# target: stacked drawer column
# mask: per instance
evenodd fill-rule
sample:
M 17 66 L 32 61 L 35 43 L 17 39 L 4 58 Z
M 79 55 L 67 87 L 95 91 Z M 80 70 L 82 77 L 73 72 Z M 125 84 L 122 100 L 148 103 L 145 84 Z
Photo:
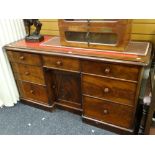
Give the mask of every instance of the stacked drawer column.
M 135 112 L 137 101 L 137 97 L 136 97 L 138 89 L 139 67 L 130 65 L 124 65 L 111 63 L 92 61 L 85 61 L 85 59 L 82 63 L 82 77 L 83 99 L 83 117 L 94 121 L 99 122 L 106 123 L 123 128 L 129 129 L 129 130 L 133 129 Z
M 39 104 L 46 105 L 48 106 L 49 104 L 48 94 L 47 91 L 44 76 L 42 66 L 41 59 L 40 55 L 27 53 L 21 52 L 8 51 L 8 57 L 11 63 L 11 64 L 15 78 L 17 83 L 21 98 L 22 99 L 33 102 L 38 102 Z

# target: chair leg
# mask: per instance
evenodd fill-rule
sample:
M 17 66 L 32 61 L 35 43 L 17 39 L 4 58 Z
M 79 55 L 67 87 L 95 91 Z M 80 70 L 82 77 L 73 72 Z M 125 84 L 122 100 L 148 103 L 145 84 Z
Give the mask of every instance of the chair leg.
M 145 130 L 146 122 L 148 116 L 149 106 L 145 104 L 143 106 L 142 118 L 140 123 L 139 132 L 138 130 L 138 135 L 144 135 Z

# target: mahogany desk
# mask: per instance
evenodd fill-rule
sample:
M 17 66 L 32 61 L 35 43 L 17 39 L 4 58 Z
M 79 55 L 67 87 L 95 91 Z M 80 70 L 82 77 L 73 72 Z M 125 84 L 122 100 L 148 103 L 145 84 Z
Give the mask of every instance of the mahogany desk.
M 122 134 L 137 134 L 138 132 L 142 113 L 142 109 L 140 110 L 140 104 L 139 100 L 148 84 L 142 81 L 149 78 L 147 72 L 150 71 L 152 60 L 152 45 L 148 42 L 130 42 L 128 46 L 124 52 L 77 48 L 61 46 L 58 37 L 45 36 L 45 40 L 40 43 L 27 43 L 23 40 L 18 41 L 5 46 L 6 51 L 14 74 L 19 91 L 21 100 L 28 104 L 51 111 L 58 107 L 64 109 L 80 114 L 85 122 Z

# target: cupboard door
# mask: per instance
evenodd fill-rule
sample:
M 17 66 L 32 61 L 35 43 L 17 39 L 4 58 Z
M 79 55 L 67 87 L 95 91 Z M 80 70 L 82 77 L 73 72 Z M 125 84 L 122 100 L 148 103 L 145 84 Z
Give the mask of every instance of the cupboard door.
M 88 26 L 87 20 L 76 20 L 72 19 L 74 20 L 64 19 L 66 20 L 59 20 L 59 28 L 60 34 L 61 38 L 60 36 L 61 45 L 65 46 L 69 46 L 78 47 L 88 48 L 87 37 L 86 39 Z
M 81 78 L 79 73 L 72 73 L 64 71 L 53 70 L 52 73 L 52 78 L 53 84 L 52 88 L 54 89 L 55 97 L 56 97 L 56 101 L 60 103 L 61 104 L 65 104 L 65 105 L 77 108 L 81 108 Z
M 89 48 L 103 49 L 108 50 L 124 51 L 124 50 L 127 45 L 130 38 L 130 25 L 117 25 L 116 23 L 116 26 L 112 24 L 102 24 L 104 25 L 100 27 L 96 27 L 92 25 L 94 24 L 90 24 L 89 33 L 88 41 L 89 43 Z
M 91 48 L 109 50 L 113 50 L 124 51 L 124 50 L 128 43 L 130 39 L 131 25 L 131 20 L 123 19 L 125 20 L 119 19 L 109 19 L 111 20 L 103 19 L 82 19 L 84 20 L 76 19 L 66 19 L 64 20 L 59 20 L 59 25 L 61 44 L 64 46 L 69 46 L 85 48 Z

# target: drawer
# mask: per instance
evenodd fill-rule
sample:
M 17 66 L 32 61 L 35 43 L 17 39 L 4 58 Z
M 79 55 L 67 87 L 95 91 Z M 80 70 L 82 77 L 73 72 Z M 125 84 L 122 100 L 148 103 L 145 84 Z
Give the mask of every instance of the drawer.
M 45 86 L 35 85 L 37 84 L 30 84 L 32 83 L 18 81 L 18 85 L 19 89 L 21 92 L 20 91 L 21 96 L 25 99 L 37 101 L 45 104 L 48 104 L 48 97 L 47 93 L 46 88 Z
M 123 104 L 130 105 L 134 106 L 135 101 L 136 91 L 137 84 L 135 83 L 127 82 L 116 80 L 100 77 L 88 75 L 83 75 L 82 78 L 83 94 L 87 94 L 88 95 L 97 97 L 115 102 L 121 103 Z
M 138 81 L 139 72 L 139 68 L 138 66 L 134 66 L 130 65 L 132 66 L 117 64 L 101 62 L 89 61 L 84 60 L 83 62 L 82 60 L 82 72 L 87 73 L 100 75 L 110 77 L 118 78 L 128 80 L 134 81 Z
M 20 52 L 7 51 L 7 53 L 8 57 L 11 62 L 15 62 L 19 63 L 32 65 L 41 66 L 41 60 L 39 55 L 33 54 L 28 53 Z
M 44 66 L 49 67 L 60 69 L 69 70 L 76 71 L 80 71 L 80 63 L 79 59 L 70 58 L 57 56 L 43 56 L 43 62 Z
M 111 102 L 101 100 L 88 97 L 85 96 L 83 99 L 83 115 L 86 117 L 94 119 L 100 121 L 108 123 L 119 126 L 130 129 L 133 127 L 133 120 L 134 112 L 132 108 L 132 107 L 127 106 Z
M 32 82 L 37 84 L 41 84 L 45 85 L 45 82 L 43 72 L 41 67 L 27 65 L 23 64 L 15 63 L 11 63 L 12 68 L 15 74 L 16 78 L 21 80 L 26 81 Z

